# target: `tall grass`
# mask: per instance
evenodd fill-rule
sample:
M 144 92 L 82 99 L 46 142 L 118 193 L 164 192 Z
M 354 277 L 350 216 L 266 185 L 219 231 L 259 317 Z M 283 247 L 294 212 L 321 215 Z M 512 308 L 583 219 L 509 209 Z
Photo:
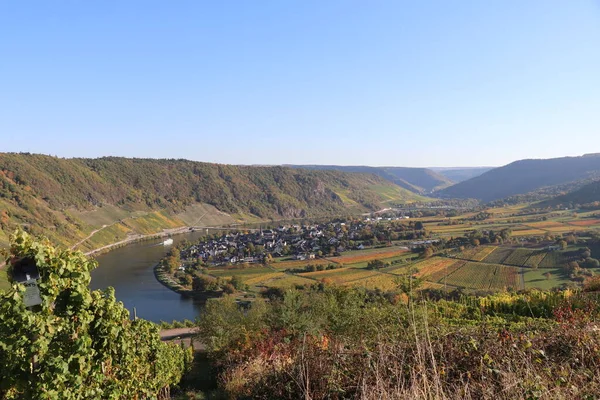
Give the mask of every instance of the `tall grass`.
M 301 293 L 288 292 L 281 301 L 270 304 L 260 302 L 254 311 L 237 310 L 231 301 L 212 302 L 199 328 L 201 336 L 220 371 L 221 388 L 233 398 L 294 399 L 354 398 L 359 399 L 474 399 L 569 398 L 595 398 L 600 396 L 600 380 L 596 372 L 600 364 L 600 329 L 596 325 L 599 306 L 597 300 L 584 297 L 534 293 L 530 298 L 526 295 L 506 295 L 483 299 L 464 298 L 457 301 L 406 300 L 395 304 L 365 291 L 335 288 L 321 292 Z M 531 300 L 529 307 L 523 306 Z

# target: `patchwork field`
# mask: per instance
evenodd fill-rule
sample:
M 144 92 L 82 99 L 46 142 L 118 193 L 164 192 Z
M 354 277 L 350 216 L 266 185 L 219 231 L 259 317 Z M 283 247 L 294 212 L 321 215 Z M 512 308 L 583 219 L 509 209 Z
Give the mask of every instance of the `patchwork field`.
M 310 285 L 315 283 L 315 281 L 311 279 L 301 277 L 296 275 L 288 274 L 283 274 L 283 276 L 276 277 L 272 279 L 268 282 L 268 286 L 271 287 L 286 288 L 290 288 L 296 285 Z
M 387 262 L 398 259 L 405 255 L 410 255 L 406 248 L 394 247 L 384 247 L 382 248 L 368 249 L 344 253 L 340 256 L 303 260 L 287 260 L 277 261 L 272 264 L 273 267 L 279 270 L 295 269 L 303 267 L 307 265 L 315 265 L 342 264 L 346 266 L 350 265 L 354 267 L 366 267 L 368 262 L 377 259 Z
M 337 257 L 328 258 L 328 260 L 343 264 L 353 264 L 362 262 L 366 262 L 377 259 L 383 260 L 388 258 L 392 258 L 409 252 L 410 251 L 404 248 L 384 247 L 386 248 L 373 249 L 358 251 L 353 251 Z
M 368 289 L 372 289 L 391 290 L 397 287 L 396 279 L 398 278 L 388 274 L 379 273 L 377 272 L 372 276 L 362 279 L 349 282 L 347 284 L 351 286 L 360 286 L 364 287 Z
M 498 247 L 495 251 L 491 253 L 486 257 L 481 261 L 483 261 L 487 263 L 498 264 L 499 264 L 503 263 L 506 258 L 511 254 L 513 250 L 512 248 L 502 247 Z
M 538 229 L 526 229 L 522 230 L 517 230 L 513 231 L 512 235 L 515 236 L 534 236 L 543 235 L 547 232 L 546 231 Z
M 446 274 L 447 268 L 452 264 L 456 263 L 456 260 L 447 258 L 435 257 L 422 261 L 413 266 L 419 271 L 416 276 L 422 277 L 429 280 L 437 280 L 435 279 L 428 279 L 429 276 L 437 273 L 441 271 Z
M 583 227 L 587 227 L 596 225 L 600 226 L 600 219 L 591 219 L 589 220 L 583 220 L 573 221 L 569 221 L 569 224 L 572 225 Z
M 524 266 L 531 255 L 537 253 L 537 251 L 528 249 L 514 249 L 505 259 L 502 263 L 509 265 Z
M 562 253 L 555 251 L 546 253 L 546 255 L 539 264 L 539 268 L 554 268 L 559 267 L 566 263 L 566 259 L 564 257 Z
M 443 282 L 444 278 L 458 270 L 464 266 L 468 262 L 461 260 L 454 260 L 454 262 L 447 267 L 447 268 L 443 270 L 439 270 L 429 275 L 426 279 L 433 282 Z
M 519 269 L 514 267 L 473 262 L 468 262 L 460 268 L 446 277 L 445 282 L 450 285 L 461 287 L 470 288 L 478 290 L 501 290 L 509 287 L 516 288 L 520 288 L 519 275 Z
M 246 268 L 212 268 L 208 270 L 208 273 L 213 276 L 227 278 L 234 276 L 239 276 L 245 283 L 250 284 L 249 281 L 251 281 L 255 278 L 260 278 L 266 275 L 274 274 L 283 274 L 280 272 L 276 272 L 270 268 L 256 265 Z
M 467 249 L 457 255 L 458 258 L 461 258 L 476 261 L 482 261 L 498 248 L 494 246 L 478 246 L 478 247 Z
M 524 266 L 534 268 L 538 268 L 542 260 L 546 257 L 547 253 L 548 252 L 542 251 L 536 251 L 531 254 L 525 263 Z
M 539 222 L 534 222 L 528 223 L 525 225 L 538 229 L 543 229 L 560 227 L 564 227 L 565 225 L 559 222 L 555 221 L 541 221 Z
M 548 290 L 563 284 L 573 283 L 564 275 L 564 271 L 560 268 L 546 268 L 544 269 L 529 269 L 524 272 L 524 282 L 526 288 L 536 288 L 544 290 Z M 543 275 L 549 273 L 549 276 Z
M 339 284 L 344 284 L 379 275 L 381 274 L 379 272 L 361 269 L 345 268 L 338 268 L 340 269 L 312 272 L 299 274 L 299 276 L 320 280 L 324 280 Z

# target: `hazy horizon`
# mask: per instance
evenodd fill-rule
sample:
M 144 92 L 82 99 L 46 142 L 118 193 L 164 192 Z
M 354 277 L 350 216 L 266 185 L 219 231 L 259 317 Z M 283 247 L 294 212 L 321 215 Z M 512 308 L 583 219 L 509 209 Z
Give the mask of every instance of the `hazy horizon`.
M 176 158 L 241 165 L 264 164 L 376 165 L 409 167 L 502 166 L 518 159 L 575 156 L 600 150 L 600 121 L 596 115 L 600 105 L 600 5 L 589 1 L 506 1 L 501 3 L 428 1 L 413 3 L 386 1 L 374 3 L 332 0 L 327 2 L 308 1 L 244 3 L 238 2 L 203 3 L 188 1 L 169 3 L 155 1 L 105 2 L 0 2 L 0 50 L 4 56 L 0 70 L 4 78 L 0 100 L 1 151 L 42 153 L 66 157 L 97 157 L 110 155 L 143 158 Z

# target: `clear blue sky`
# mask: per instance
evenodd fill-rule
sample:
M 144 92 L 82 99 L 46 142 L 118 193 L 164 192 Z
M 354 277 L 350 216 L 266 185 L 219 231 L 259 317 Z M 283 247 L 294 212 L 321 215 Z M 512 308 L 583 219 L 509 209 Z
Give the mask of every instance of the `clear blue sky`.
M 278 164 L 282 163 L 416 166 L 501 165 L 521 158 L 544 158 L 600 151 L 600 0 L 355 1 L 351 0 L 124 1 L 52 1 L 0 0 L 0 151 L 33 152 L 69 157 L 119 156 L 187 159 L 236 164 Z

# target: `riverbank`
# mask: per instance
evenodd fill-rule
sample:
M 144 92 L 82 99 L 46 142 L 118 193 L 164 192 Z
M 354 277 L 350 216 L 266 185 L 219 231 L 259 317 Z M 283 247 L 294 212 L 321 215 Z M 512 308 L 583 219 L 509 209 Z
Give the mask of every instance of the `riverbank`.
M 163 232 L 145 235 L 133 235 L 126 239 L 107 245 L 101 247 L 90 251 L 83 254 L 89 256 L 94 255 L 98 255 L 111 250 L 134 243 L 162 238 L 180 234 L 193 232 L 201 229 L 195 229 L 191 227 L 186 226 L 184 227 L 164 230 Z
M 222 293 L 221 291 L 207 291 L 198 293 L 188 289 L 176 282 L 171 275 L 167 272 L 163 266 L 160 263 L 154 266 L 154 274 L 158 282 L 167 288 L 183 296 L 205 301 L 211 298 L 216 298 L 221 297 Z

